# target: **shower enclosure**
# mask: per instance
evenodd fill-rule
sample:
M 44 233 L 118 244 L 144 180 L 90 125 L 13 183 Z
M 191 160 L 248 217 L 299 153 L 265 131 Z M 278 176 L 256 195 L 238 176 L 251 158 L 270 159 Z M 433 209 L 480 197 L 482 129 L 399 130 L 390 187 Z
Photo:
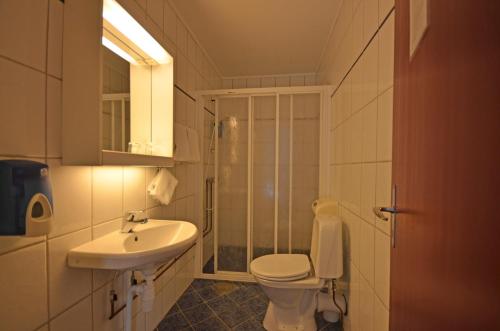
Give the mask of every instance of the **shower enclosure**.
M 198 105 L 204 108 L 204 182 L 204 230 L 200 269 L 203 276 L 230 279 L 248 277 L 250 261 L 260 256 L 273 253 L 309 253 L 313 214 L 311 210 L 311 203 L 320 196 L 326 195 L 326 184 L 319 181 L 327 167 L 326 126 L 326 110 L 329 106 L 329 86 L 311 87 L 268 88 L 209 91 L 200 92 Z

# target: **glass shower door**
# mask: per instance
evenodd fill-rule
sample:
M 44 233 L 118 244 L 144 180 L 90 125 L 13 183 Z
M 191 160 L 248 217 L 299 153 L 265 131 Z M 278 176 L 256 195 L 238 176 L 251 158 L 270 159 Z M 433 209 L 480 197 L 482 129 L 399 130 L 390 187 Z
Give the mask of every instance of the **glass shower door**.
M 252 164 L 253 168 L 252 183 L 252 240 L 253 246 L 252 259 L 265 255 L 274 253 L 275 239 L 275 224 L 276 182 L 277 178 L 276 167 L 276 96 L 273 95 L 269 96 L 256 96 L 252 97 L 252 120 L 253 124 L 252 131 L 252 153 L 253 157 Z
M 293 126 L 293 119 L 291 115 L 292 109 L 292 95 L 279 95 L 279 106 L 279 163 L 278 172 L 279 176 L 278 195 L 278 214 L 277 237 L 277 253 L 289 253 L 291 245 L 290 235 L 291 233 L 290 229 L 291 205 L 291 159 L 292 155 L 291 142 L 291 134 Z
M 217 250 L 215 263 L 217 271 L 247 272 L 247 228 L 248 210 L 247 206 L 248 198 L 248 163 L 249 145 L 248 141 L 249 129 L 249 118 L 248 97 L 222 97 L 217 100 L 217 120 L 218 124 L 217 141 L 217 170 L 216 174 L 217 182 Z
M 215 231 L 214 260 L 215 272 L 232 272 L 247 273 L 250 260 L 272 253 L 305 253 L 309 252 L 313 217 L 310 204 L 319 196 L 319 143 L 321 95 L 317 93 L 293 93 L 285 94 L 274 93 L 255 95 L 225 95 L 217 97 L 216 105 L 215 156 Z

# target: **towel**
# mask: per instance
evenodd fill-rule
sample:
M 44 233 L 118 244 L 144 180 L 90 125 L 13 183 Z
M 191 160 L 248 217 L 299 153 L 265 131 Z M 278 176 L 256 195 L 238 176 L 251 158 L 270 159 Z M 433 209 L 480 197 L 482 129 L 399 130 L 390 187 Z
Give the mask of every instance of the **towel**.
M 174 161 L 189 161 L 189 142 L 187 128 L 183 125 L 179 124 L 175 124 L 174 133 L 175 137 L 174 142 L 175 140 L 175 144 Z
M 148 193 L 156 200 L 165 205 L 169 204 L 174 194 L 178 181 L 167 169 L 163 168 L 159 170 L 159 171 L 148 186 Z
M 198 132 L 192 128 L 188 128 L 187 131 L 188 135 L 189 149 L 189 154 L 188 161 L 193 162 L 199 162 L 200 160 L 199 139 Z

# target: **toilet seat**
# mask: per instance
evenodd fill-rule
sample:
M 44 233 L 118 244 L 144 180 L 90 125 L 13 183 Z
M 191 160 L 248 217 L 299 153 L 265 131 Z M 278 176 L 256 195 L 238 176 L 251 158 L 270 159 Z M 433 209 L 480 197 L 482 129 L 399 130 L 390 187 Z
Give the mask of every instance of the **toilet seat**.
M 301 254 L 268 254 L 260 257 L 252 261 L 250 267 L 252 274 L 261 279 L 276 282 L 288 282 L 303 279 L 309 276 L 311 270 L 311 266 L 307 255 Z

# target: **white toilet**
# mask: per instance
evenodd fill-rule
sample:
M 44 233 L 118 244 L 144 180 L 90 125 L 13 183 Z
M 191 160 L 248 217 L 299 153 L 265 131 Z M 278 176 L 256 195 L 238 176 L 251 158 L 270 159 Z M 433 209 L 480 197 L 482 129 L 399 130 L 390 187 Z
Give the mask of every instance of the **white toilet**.
M 303 254 L 271 254 L 260 257 L 252 261 L 250 265 L 251 272 L 270 300 L 264 320 L 263 325 L 268 331 L 289 330 L 299 330 L 310 331 L 317 330 L 314 315 L 316 310 L 321 311 L 331 321 L 338 319 L 338 309 L 334 306 L 332 297 L 326 293 L 320 293 L 320 289 L 324 287 L 327 281 L 341 277 L 343 272 L 342 249 L 342 223 L 338 215 L 338 207 L 336 202 L 331 200 L 316 200 L 313 204 L 314 218 L 310 254 L 310 258 Z M 345 304 L 342 300 L 340 306 L 345 312 Z

